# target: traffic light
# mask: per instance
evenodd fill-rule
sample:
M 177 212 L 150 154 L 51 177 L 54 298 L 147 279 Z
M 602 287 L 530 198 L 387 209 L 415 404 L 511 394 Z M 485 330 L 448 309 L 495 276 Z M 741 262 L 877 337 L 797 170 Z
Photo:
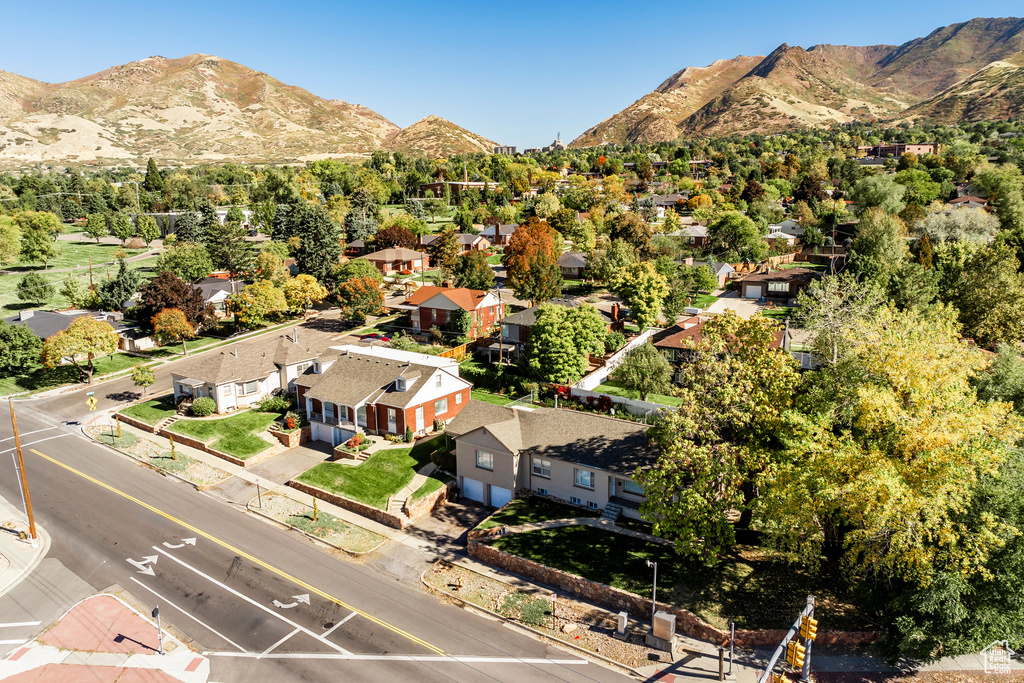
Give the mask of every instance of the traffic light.
M 794 640 L 787 645 L 787 650 L 786 661 L 795 668 L 802 668 L 804 663 L 806 648 L 798 642 Z
M 817 629 L 818 621 L 811 617 L 807 616 L 803 616 L 801 619 L 800 632 L 800 637 L 803 639 L 815 640 L 817 633 Z

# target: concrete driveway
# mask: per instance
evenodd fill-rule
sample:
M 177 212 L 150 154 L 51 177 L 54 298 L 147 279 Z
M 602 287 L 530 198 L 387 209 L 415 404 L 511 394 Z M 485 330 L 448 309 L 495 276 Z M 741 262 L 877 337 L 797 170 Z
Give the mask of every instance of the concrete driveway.
M 731 291 L 724 294 L 710 306 L 706 309 L 706 313 L 719 314 L 723 313 L 727 310 L 732 310 L 737 313 L 740 317 L 749 318 L 766 307 L 754 299 L 750 299 L 740 298 L 737 292 Z

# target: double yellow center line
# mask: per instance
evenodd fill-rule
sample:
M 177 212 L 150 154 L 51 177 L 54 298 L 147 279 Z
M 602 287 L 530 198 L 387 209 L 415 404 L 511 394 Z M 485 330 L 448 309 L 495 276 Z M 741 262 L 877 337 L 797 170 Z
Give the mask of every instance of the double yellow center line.
M 204 537 L 229 551 L 254 563 L 301 587 L 310 593 L 321 597 L 357 614 L 362 617 L 440 655 L 446 654 L 442 650 L 411 634 L 376 617 L 358 609 L 294 576 L 180 519 L 78 470 L 35 449 L 30 449 L 31 452 L 99 486 L 179 525 L 200 536 Z

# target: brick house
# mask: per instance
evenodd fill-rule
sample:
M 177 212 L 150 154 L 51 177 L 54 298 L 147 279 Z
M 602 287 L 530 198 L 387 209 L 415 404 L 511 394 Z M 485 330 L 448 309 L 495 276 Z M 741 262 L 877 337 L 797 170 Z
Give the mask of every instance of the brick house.
M 655 334 L 650 340 L 655 348 L 662 352 L 674 367 L 694 361 L 694 353 L 691 344 L 696 345 L 702 341 L 704 327 L 710 318 L 696 315 L 684 319 L 675 325 Z M 789 352 L 791 345 L 791 337 L 787 321 L 785 327 L 776 330 L 770 348 L 783 350 Z M 679 382 L 677 374 L 674 378 Z
M 515 358 L 524 350 L 532 327 L 536 322 L 539 306 L 534 306 L 508 316 L 501 319 L 501 346 L 493 344 L 481 350 L 492 360 L 500 353 L 502 358 Z M 607 331 L 624 331 L 624 320 L 620 314 L 619 304 L 614 303 L 609 311 L 595 307 L 607 323 Z M 575 308 L 586 303 L 581 299 L 577 299 L 565 297 L 548 300 L 544 303 L 569 308 Z
M 423 286 L 405 300 L 405 307 L 410 309 L 410 327 L 416 332 L 427 330 L 434 326 L 444 329 L 453 321 L 454 313 L 459 310 L 471 312 L 473 316 L 473 324 L 468 336 L 476 338 L 498 323 L 504 315 L 504 303 L 493 293 L 474 289 L 430 286 Z
M 295 381 L 299 407 L 305 410 L 311 425 L 311 438 L 337 446 L 359 432 L 404 435 L 408 426 L 417 435 L 432 429 L 435 420 L 450 421 L 469 403 L 472 384 L 458 376 L 458 364 L 450 360 L 390 349 L 365 349 L 349 346 L 335 348 L 318 359 L 309 370 Z
M 736 281 L 741 297 L 753 299 L 767 298 L 788 300 L 796 297 L 799 291 L 806 289 L 812 281 L 821 277 L 822 273 L 813 269 L 798 267 L 794 268 L 776 270 L 768 269 L 745 276 L 740 280 Z
M 581 279 L 584 275 L 587 264 L 587 254 L 583 252 L 571 251 L 567 251 L 562 254 L 557 261 L 562 277 L 568 279 Z
M 458 233 L 457 235 L 462 255 L 466 255 L 473 251 L 485 251 L 489 249 L 491 245 L 490 241 L 482 235 L 477 235 Z M 419 238 L 419 242 L 420 248 L 426 248 L 434 242 L 441 236 L 438 232 L 434 234 L 424 235 Z
M 488 240 L 492 245 L 507 246 L 514 232 L 519 228 L 519 224 L 492 224 L 484 228 L 480 234 Z
M 392 275 L 403 271 L 420 272 L 429 269 L 429 256 L 425 253 L 403 248 L 392 248 L 378 251 L 368 254 L 363 257 L 372 263 L 385 276 Z

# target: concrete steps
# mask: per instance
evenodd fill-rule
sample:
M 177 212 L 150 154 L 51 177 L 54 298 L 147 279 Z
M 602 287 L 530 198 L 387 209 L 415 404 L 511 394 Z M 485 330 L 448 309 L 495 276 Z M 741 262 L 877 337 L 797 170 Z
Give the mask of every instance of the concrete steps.
M 613 523 L 617 521 L 621 514 L 622 510 L 621 506 L 613 503 L 608 503 L 605 507 L 601 516 L 600 519 L 608 520 Z

